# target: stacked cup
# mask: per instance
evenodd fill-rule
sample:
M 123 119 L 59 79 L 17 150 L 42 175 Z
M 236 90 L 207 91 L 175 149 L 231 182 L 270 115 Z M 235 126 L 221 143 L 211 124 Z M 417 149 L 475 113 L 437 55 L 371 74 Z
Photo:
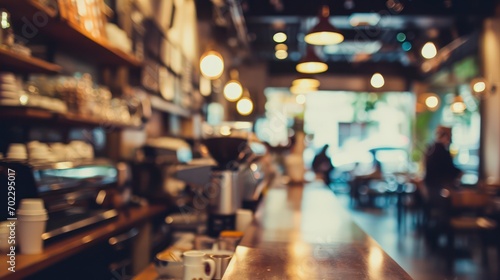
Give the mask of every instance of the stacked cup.
M 24 199 L 20 201 L 20 206 L 17 212 L 18 225 L 17 236 L 20 244 L 21 254 L 40 254 L 43 250 L 42 234 L 45 232 L 46 222 L 48 218 L 46 209 L 44 207 L 42 199 Z
M 13 143 L 11 144 L 10 145 L 7 153 L 7 157 L 8 159 L 19 160 L 23 160 L 27 159 L 27 150 L 25 145 L 20 143 Z
M 17 106 L 21 105 L 19 99 L 21 95 L 21 91 L 19 86 L 18 81 L 13 73 L 7 72 L 0 72 L 0 104 L 10 106 Z
M 30 160 L 54 161 L 56 159 L 55 158 L 52 152 L 47 144 L 38 142 L 39 141 L 33 141 L 29 143 L 28 144 L 29 156 Z

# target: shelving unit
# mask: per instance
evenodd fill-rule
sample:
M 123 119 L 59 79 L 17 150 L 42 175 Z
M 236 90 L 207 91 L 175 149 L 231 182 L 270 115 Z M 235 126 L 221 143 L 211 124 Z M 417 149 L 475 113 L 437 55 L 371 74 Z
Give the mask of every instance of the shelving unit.
M 165 100 L 162 98 L 158 96 L 150 95 L 150 97 L 152 108 L 162 112 L 169 113 L 175 115 L 177 115 L 183 117 L 188 117 L 191 115 L 189 110 L 183 108 L 170 102 Z
M 0 47 L 0 68 L 3 70 L 10 70 L 18 72 L 29 73 L 57 73 L 61 71 L 61 66 L 51 63 L 45 61 L 34 57 L 22 55 L 5 48 Z
M 20 107 L 0 106 L 0 122 L 31 122 L 35 121 L 59 125 L 87 127 L 101 127 L 115 129 L 139 129 L 142 127 L 129 124 L 119 123 L 91 118 L 69 113 L 64 114 L 33 107 Z
M 57 41 L 58 45 L 67 50 L 74 53 L 79 56 L 91 59 L 98 65 L 121 65 L 135 67 L 140 67 L 142 62 L 134 56 L 123 51 L 111 45 L 107 40 L 93 37 L 90 33 L 73 23 L 59 17 L 57 11 L 48 8 L 42 5 L 36 0 L 2 0 L 2 5 L 10 11 L 13 20 L 20 23 L 20 27 L 25 23 L 26 19 L 31 23 L 35 17 L 44 17 L 48 20 L 45 25 L 37 27 L 38 32 L 44 34 Z

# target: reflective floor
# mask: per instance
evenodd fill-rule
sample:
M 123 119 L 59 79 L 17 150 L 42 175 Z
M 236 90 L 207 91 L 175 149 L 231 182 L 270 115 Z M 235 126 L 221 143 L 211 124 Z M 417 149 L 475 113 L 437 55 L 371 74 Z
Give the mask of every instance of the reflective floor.
M 336 191 L 337 196 L 351 213 L 354 220 L 365 232 L 373 237 L 388 254 L 416 280 L 473 279 L 500 279 L 500 261 L 497 257 L 495 251 L 492 247 L 489 252 L 490 265 L 486 267 L 482 265 L 478 246 L 475 246 L 474 240 L 464 240 L 473 249 L 469 251 L 465 251 L 456 256 L 454 271 L 447 274 L 445 266 L 444 252 L 437 249 L 431 249 L 426 243 L 422 234 L 418 232 L 413 221 L 414 215 L 410 213 L 406 215 L 406 223 L 404 228 L 398 233 L 395 207 L 394 202 L 389 202 L 387 207 L 383 208 L 354 208 L 350 205 L 350 201 L 349 197 L 342 188 L 337 188 Z M 381 201 L 381 205 L 385 205 L 385 201 Z

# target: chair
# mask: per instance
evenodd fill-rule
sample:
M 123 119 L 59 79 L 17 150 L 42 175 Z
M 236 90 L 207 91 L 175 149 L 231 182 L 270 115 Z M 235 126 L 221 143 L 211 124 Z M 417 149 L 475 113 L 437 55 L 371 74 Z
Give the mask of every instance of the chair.
M 488 257 L 487 253 L 488 243 L 490 239 L 495 241 L 497 248 L 497 258 L 500 258 L 500 244 L 495 238 L 498 234 L 498 225 L 494 220 L 487 217 L 484 212 L 490 200 L 487 194 L 467 190 L 469 191 L 458 191 L 456 192 L 444 191 L 443 195 L 445 206 L 447 207 L 445 228 L 447 239 L 447 267 L 450 271 L 453 269 L 456 251 L 455 244 L 456 235 L 465 235 L 469 236 L 475 234 L 480 236 L 482 261 L 484 265 L 488 265 Z

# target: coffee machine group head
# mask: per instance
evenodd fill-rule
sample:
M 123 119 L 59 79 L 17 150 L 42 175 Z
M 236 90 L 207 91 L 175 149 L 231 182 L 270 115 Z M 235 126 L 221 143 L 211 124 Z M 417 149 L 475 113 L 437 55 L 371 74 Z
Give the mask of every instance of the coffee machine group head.
M 212 168 L 212 171 L 208 194 L 209 200 L 208 230 L 208 234 L 212 236 L 218 236 L 221 231 L 228 230 L 235 230 L 236 211 L 241 207 L 241 195 L 238 184 L 238 172 L 239 162 L 247 146 L 247 142 L 246 138 L 232 137 L 222 137 L 218 136 L 205 139 L 203 141 L 213 159 L 217 162 L 216 166 Z

